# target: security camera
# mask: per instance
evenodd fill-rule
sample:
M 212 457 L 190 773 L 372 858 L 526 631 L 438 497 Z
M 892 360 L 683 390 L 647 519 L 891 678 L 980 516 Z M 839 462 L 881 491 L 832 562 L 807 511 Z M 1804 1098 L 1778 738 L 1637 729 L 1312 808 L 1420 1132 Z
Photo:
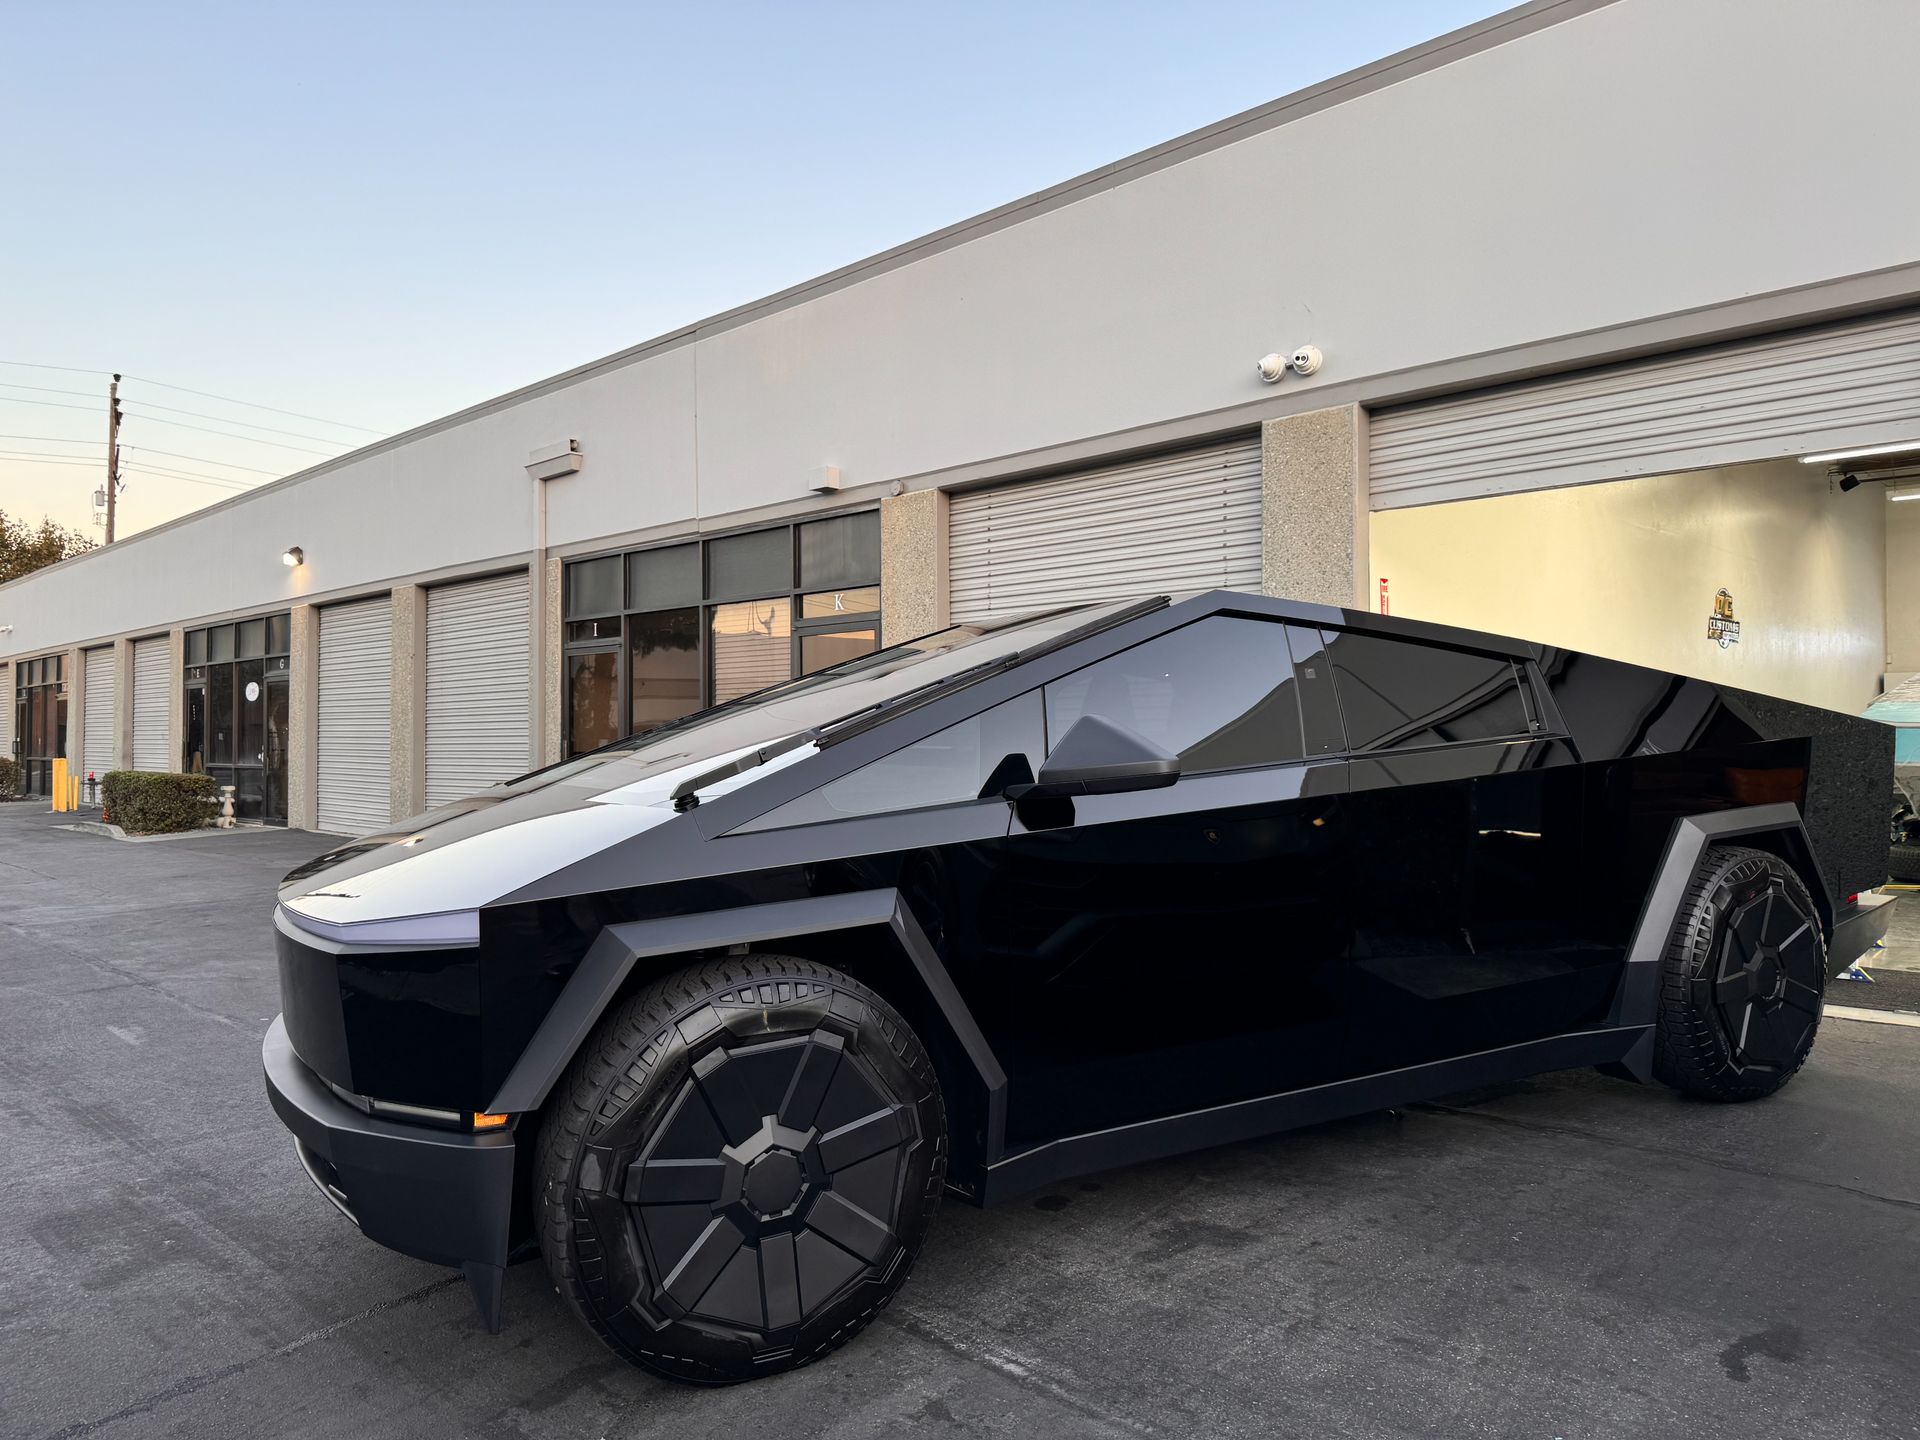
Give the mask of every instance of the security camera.
M 1263 381 L 1270 384 L 1279 382 L 1289 370 L 1302 376 L 1310 376 L 1321 368 L 1323 356 L 1316 346 L 1302 345 L 1289 355 L 1284 356 L 1276 352 L 1263 356 L 1257 363 L 1258 373 Z

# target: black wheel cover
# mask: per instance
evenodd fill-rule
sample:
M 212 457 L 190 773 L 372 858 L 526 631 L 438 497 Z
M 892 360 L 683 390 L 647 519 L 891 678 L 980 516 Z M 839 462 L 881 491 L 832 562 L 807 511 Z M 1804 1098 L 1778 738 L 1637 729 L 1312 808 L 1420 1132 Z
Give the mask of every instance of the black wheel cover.
M 577 1143 L 543 1147 L 543 1196 L 550 1211 L 560 1201 L 566 1218 L 542 1228 L 550 1263 L 587 1321 L 616 1352 L 678 1378 L 723 1384 L 807 1362 L 855 1332 L 899 1286 L 919 1247 L 944 1182 L 944 1119 L 928 1059 L 904 1022 L 864 987 L 819 966 L 772 957 L 740 957 L 672 977 L 631 1000 L 604 1028 L 573 1093 L 591 1117 Z
M 1819 940 L 1819 922 L 1799 896 L 1789 892 L 1784 877 L 1770 870 L 1738 887 L 1727 912 L 1713 980 L 1713 1003 L 1736 1065 L 1778 1069 L 1798 1062 L 1821 1015 L 1824 955 Z

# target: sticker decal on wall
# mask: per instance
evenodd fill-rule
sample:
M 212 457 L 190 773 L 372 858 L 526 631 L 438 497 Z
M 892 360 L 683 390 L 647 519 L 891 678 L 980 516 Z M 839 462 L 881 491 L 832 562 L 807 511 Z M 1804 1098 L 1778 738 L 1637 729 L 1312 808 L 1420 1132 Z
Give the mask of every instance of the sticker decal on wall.
M 1707 636 L 1724 650 L 1739 641 L 1741 625 L 1739 620 L 1734 616 L 1733 599 L 1728 589 L 1720 588 L 1714 597 L 1713 612 L 1707 621 Z

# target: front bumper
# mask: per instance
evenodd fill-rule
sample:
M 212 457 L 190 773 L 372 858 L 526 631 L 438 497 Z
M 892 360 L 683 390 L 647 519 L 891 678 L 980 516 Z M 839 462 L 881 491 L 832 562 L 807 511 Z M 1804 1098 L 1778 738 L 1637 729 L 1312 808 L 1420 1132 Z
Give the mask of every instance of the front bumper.
M 515 1164 L 513 1133 L 466 1134 L 373 1118 L 341 1100 L 295 1054 L 282 1018 L 277 1016 L 263 1041 L 262 1058 L 269 1101 L 293 1136 L 301 1164 L 326 1197 L 370 1239 L 406 1255 L 464 1269 L 490 1328 L 497 1329 L 500 1280 L 508 1257 Z

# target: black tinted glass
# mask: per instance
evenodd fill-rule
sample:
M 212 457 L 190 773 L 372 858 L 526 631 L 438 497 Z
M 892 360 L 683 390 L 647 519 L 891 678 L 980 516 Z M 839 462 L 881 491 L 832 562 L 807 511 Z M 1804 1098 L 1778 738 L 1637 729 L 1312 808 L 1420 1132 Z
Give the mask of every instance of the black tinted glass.
M 699 548 L 696 543 L 630 554 L 627 558 L 627 609 L 631 611 L 654 611 L 678 606 L 697 605 L 701 598 Z
M 228 661 L 234 659 L 234 628 L 231 624 L 212 628 L 208 631 L 209 643 L 208 659 L 213 662 Z
M 785 527 L 733 536 L 710 542 L 707 549 L 708 598 L 719 600 L 770 595 L 791 591 L 793 580 L 792 533 Z
M 1349 744 L 1354 751 L 1405 748 L 1526 736 L 1529 730 L 1515 666 L 1510 660 L 1352 632 L 1327 632 Z
M 1218 616 L 1179 629 L 1090 666 L 1045 687 L 1048 744 L 1054 747 L 1081 715 L 1094 714 L 1121 725 L 1180 755 L 1186 773 L 1237 769 L 1296 760 L 1303 757 L 1301 722 L 1293 664 L 1284 624 Z
M 870 512 L 806 523 L 799 530 L 800 585 L 806 589 L 839 589 L 875 583 L 880 577 L 880 542 L 878 513 Z
M 612 614 L 621 611 L 623 562 L 621 556 L 607 556 L 592 560 L 576 562 L 567 566 L 564 604 L 567 617 Z
M 1289 635 L 1300 699 L 1306 752 L 1310 755 L 1337 754 L 1346 747 L 1331 666 L 1324 638 L 1317 629 L 1290 626 Z
M 290 616 L 284 613 L 267 617 L 267 654 L 272 655 L 286 655 L 290 649 Z
M 701 709 L 700 616 L 697 606 L 633 616 L 629 618 L 629 729 L 640 734 Z
M 205 664 L 208 658 L 207 647 L 207 633 L 204 629 L 187 632 L 185 652 L 185 663 L 191 665 Z
M 238 640 L 237 654 L 242 660 L 263 656 L 266 652 L 266 622 L 264 618 L 240 622 L 237 628 Z

